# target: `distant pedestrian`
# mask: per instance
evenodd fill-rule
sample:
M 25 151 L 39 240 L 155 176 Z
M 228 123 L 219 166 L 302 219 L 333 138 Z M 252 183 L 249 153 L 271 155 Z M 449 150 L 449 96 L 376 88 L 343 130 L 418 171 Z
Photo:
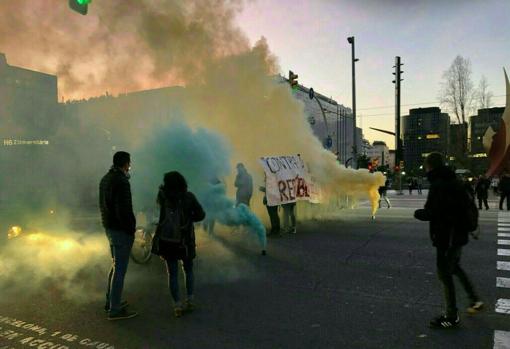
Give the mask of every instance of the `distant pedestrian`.
M 494 176 L 491 180 L 491 185 L 493 192 L 495 196 L 498 195 L 499 178 L 495 177 Z
M 112 259 L 112 266 L 108 278 L 108 283 L 106 297 L 105 311 L 108 312 L 108 320 L 117 320 L 135 317 L 138 313 L 127 310 L 127 302 L 122 302 L 121 298 L 130 255 L 134 240 L 134 236 L 136 228 L 136 221 L 132 206 L 132 199 L 129 178 L 129 173 L 131 161 L 129 153 L 121 151 L 114 154 L 113 161 L 113 165 L 106 175 L 102 178 L 99 188 L 99 203 L 102 221 L 109 242 Z
M 414 188 L 413 187 L 413 180 L 414 179 L 410 178 L 409 177 L 408 184 L 409 195 L 413 195 L 412 194 Z
M 205 218 L 205 212 L 193 193 L 189 192 L 185 178 L 177 170 L 164 174 L 164 184 L 160 187 L 157 200 L 160 206 L 160 214 L 158 226 L 155 234 L 152 252 L 160 257 L 165 261 L 167 269 L 169 289 L 174 302 L 174 316 L 181 317 L 184 311 L 192 311 L 194 307 L 194 281 L 193 260 L 196 256 L 196 248 L 194 226 L 194 222 L 199 222 Z M 184 305 L 181 301 L 179 287 L 178 266 L 181 260 L 185 276 L 186 298 Z
M 419 178 L 418 176 L 417 182 L 417 186 L 418 194 L 421 195 L 422 195 L 423 183 L 423 179 L 421 175 L 420 176 Z
M 263 203 L 266 207 L 270 220 L 271 228 L 269 233 L 267 234 L 268 236 L 281 237 L 280 218 L 278 212 L 278 205 L 274 206 L 269 206 L 268 203 L 267 199 L 266 186 L 262 186 L 258 189 L 264 193 Z
M 253 192 L 253 184 L 252 177 L 247 171 L 243 163 L 238 163 L 237 166 L 237 170 L 238 172 L 235 181 L 235 187 L 237 188 L 236 197 L 236 205 L 242 203 L 250 207 L 250 202 Z
M 482 207 L 482 201 L 485 206 L 486 210 L 489 210 L 488 199 L 488 193 L 490 185 L 490 181 L 483 176 L 480 176 L 476 184 L 475 190 L 478 201 L 478 207 L 481 211 Z
M 296 204 L 297 203 L 293 202 L 291 203 L 287 203 L 282 205 L 283 211 L 283 221 L 284 231 L 287 233 L 296 234 L 296 217 L 295 212 Z
M 387 209 L 391 208 L 391 204 L 387 196 L 387 192 L 389 185 L 389 181 L 390 180 L 386 179 L 385 184 L 382 186 L 378 188 L 379 196 L 380 194 L 379 203 L 379 208 L 381 208 L 381 200 L 384 199 L 387 204 Z
M 506 199 L 506 204 L 507 210 L 510 210 L 510 174 L 507 172 L 505 172 L 500 179 L 499 184 L 500 199 L 499 208 L 501 210 L 503 210 L 503 203 Z
M 203 229 L 211 236 L 214 234 L 214 230 L 216 221 L 215 217 L 221 212 L 217 211 L 222 209 L 218 207 L 217 201 L 219 194 L 225 192 L 225 184 L 218 178 L 215 176 L 208 182 L 209 186 L 203 199 L 203 203 L 207 209 L 207 216 L 204 220 L 202 224 Z
M 465 213 L 470 211 L 462 211 L 462 207 L 468 207 L 471 199 L 462 184 L 457 180 L 454 172 L 444 164 L 444 157 L 439 153 L 430 153 L 425 160 L 425 167 L 430 185 L 429 193 L 424 209 L 416 210 L 414 215 L 417 219 L 430 222 L 430 237 L 437 251 L 437 270 L 439 279 L 443 285 L 446 304 L 446 313 L 432 320 L 429 325 L 434 328 L 450 328 L 458 325 L 460 321 L 457 308 L 455 288 L 452 275 L 456 275 L 467 293 L 471 303 L 467 310 L 470 313 L 475 313 L 482 309 L 483 305 L 476 293 L 470 281 L 460 265 L 462 247 L 468 242 L 468 232 L 465 228 L 464 222 L 467 218 Z

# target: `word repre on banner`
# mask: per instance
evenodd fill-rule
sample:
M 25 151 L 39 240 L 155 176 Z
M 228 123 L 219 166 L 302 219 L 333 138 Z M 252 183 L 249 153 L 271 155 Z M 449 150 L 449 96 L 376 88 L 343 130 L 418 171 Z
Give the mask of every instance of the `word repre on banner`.
M 267 206 L 273 206 L 295 202 L 298 200 L 310 200 L 310 188 L 311 182 L 309 174 L 305 164 L 299 155 L 293 155 L 291 156 L 286 156 L 264 157 L 260 158 L 260 162 L 264 169 L 266 178 L 264 189 L 266 194 Z

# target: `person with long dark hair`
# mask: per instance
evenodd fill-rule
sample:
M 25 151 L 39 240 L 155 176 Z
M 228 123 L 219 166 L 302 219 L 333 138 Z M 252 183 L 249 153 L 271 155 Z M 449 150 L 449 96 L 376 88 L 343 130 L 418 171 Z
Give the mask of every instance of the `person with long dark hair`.
M 176 317 L 181 317 L 184 311 L 192 311 L 194 307 L 193 299 L 194 285 L 193 260 L 196 256 L 196 250 L 194 226 L 193 222 L 199 222 L 205 218 L 205 212 L 193 193 L 189 192 L 186 180 L 178 171 L 172 171 L 164 175 L 164 183 L 159 189 L 157 200 L 160 207 L 160 215 L 158 227 L 155 234 L 152 250 L 154 254 L 159 255 L 167 265 L 169 289 L 174 302 L 174 313 Z M 178 275 L 178 266 L 181 260 L 185 276 L 186 292 L 186 299 L 183 305 L 180 297 Z

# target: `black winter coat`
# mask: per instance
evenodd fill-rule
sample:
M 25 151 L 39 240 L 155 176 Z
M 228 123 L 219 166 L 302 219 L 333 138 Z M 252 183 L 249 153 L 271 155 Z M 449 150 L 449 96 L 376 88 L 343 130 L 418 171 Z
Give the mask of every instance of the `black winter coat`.
M 182 205 L 183 211 L 183 215 L 186 220 L 185 229 L 183 230 L 184 244 L 187 249 L 187 258 L 194 258 L 196 255 L 196 248 L 194 226 L 194 222 L 202 221 L 205 217 L 205 212 L 193 193 L 187 192 L 180 197 L 167 199 L 162 189 L 160 189 L 157 200 L 160 206 L 160 212 L 159 225 L 164 221 L 166 213 L 166 205 Z M 167 249 L 166 251 L 162 248 L 160 248 L 163 242 L 159 240 L 160 236 L 160 232 L 156 228 L 156 232 L 152 249 L 152 253 L 167 258 L 174 258 L 181 259 L 183 256 L 179 256 L 177 250 L 175 256 L 167 255 L 173 253 L 173 251 Z
M 106 229 L 115 229 L 124 231 L 129 234 L 134 234 L 136 229 L 136 221 L 132 206 L 132 200 L 129 180 L 127 175 L 119 168 L 112 167 L 100 182 L 99 191 L 99 202 L 103 227 Z
M 490 181 L 487 179 L 482 178 L 480 179 L 479 179 L 476 185 L 475 190 L 476 193 L 478 198 L 483 199 L 487 199 L 488 197 L 488 193 L 490 186 Z
M 424 221 L 429 221 L 430 237 L 434 246 L 443 249 L 462 246 L 468 242 L 468 234 L 460 231 L 456 227 L 456 223 L 458 219 L 459 198 L 469 197 L 461 194 L 466 192 L 461 182 L 456 179 L 456 174 L 449 168 L 444 166 L 428 172 L 427 177 L 430 183 L 430 189 L 424 209 L 416 210 L 414 216 L 418 219 Z

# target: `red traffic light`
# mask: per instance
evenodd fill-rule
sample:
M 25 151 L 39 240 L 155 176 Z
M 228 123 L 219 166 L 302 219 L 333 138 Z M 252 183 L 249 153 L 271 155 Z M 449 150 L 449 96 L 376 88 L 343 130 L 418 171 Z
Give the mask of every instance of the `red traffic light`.
M 399 172 L 400 171 L 400 167 L 399 166 L 395 166 L 394 169 L 395 172 Z

